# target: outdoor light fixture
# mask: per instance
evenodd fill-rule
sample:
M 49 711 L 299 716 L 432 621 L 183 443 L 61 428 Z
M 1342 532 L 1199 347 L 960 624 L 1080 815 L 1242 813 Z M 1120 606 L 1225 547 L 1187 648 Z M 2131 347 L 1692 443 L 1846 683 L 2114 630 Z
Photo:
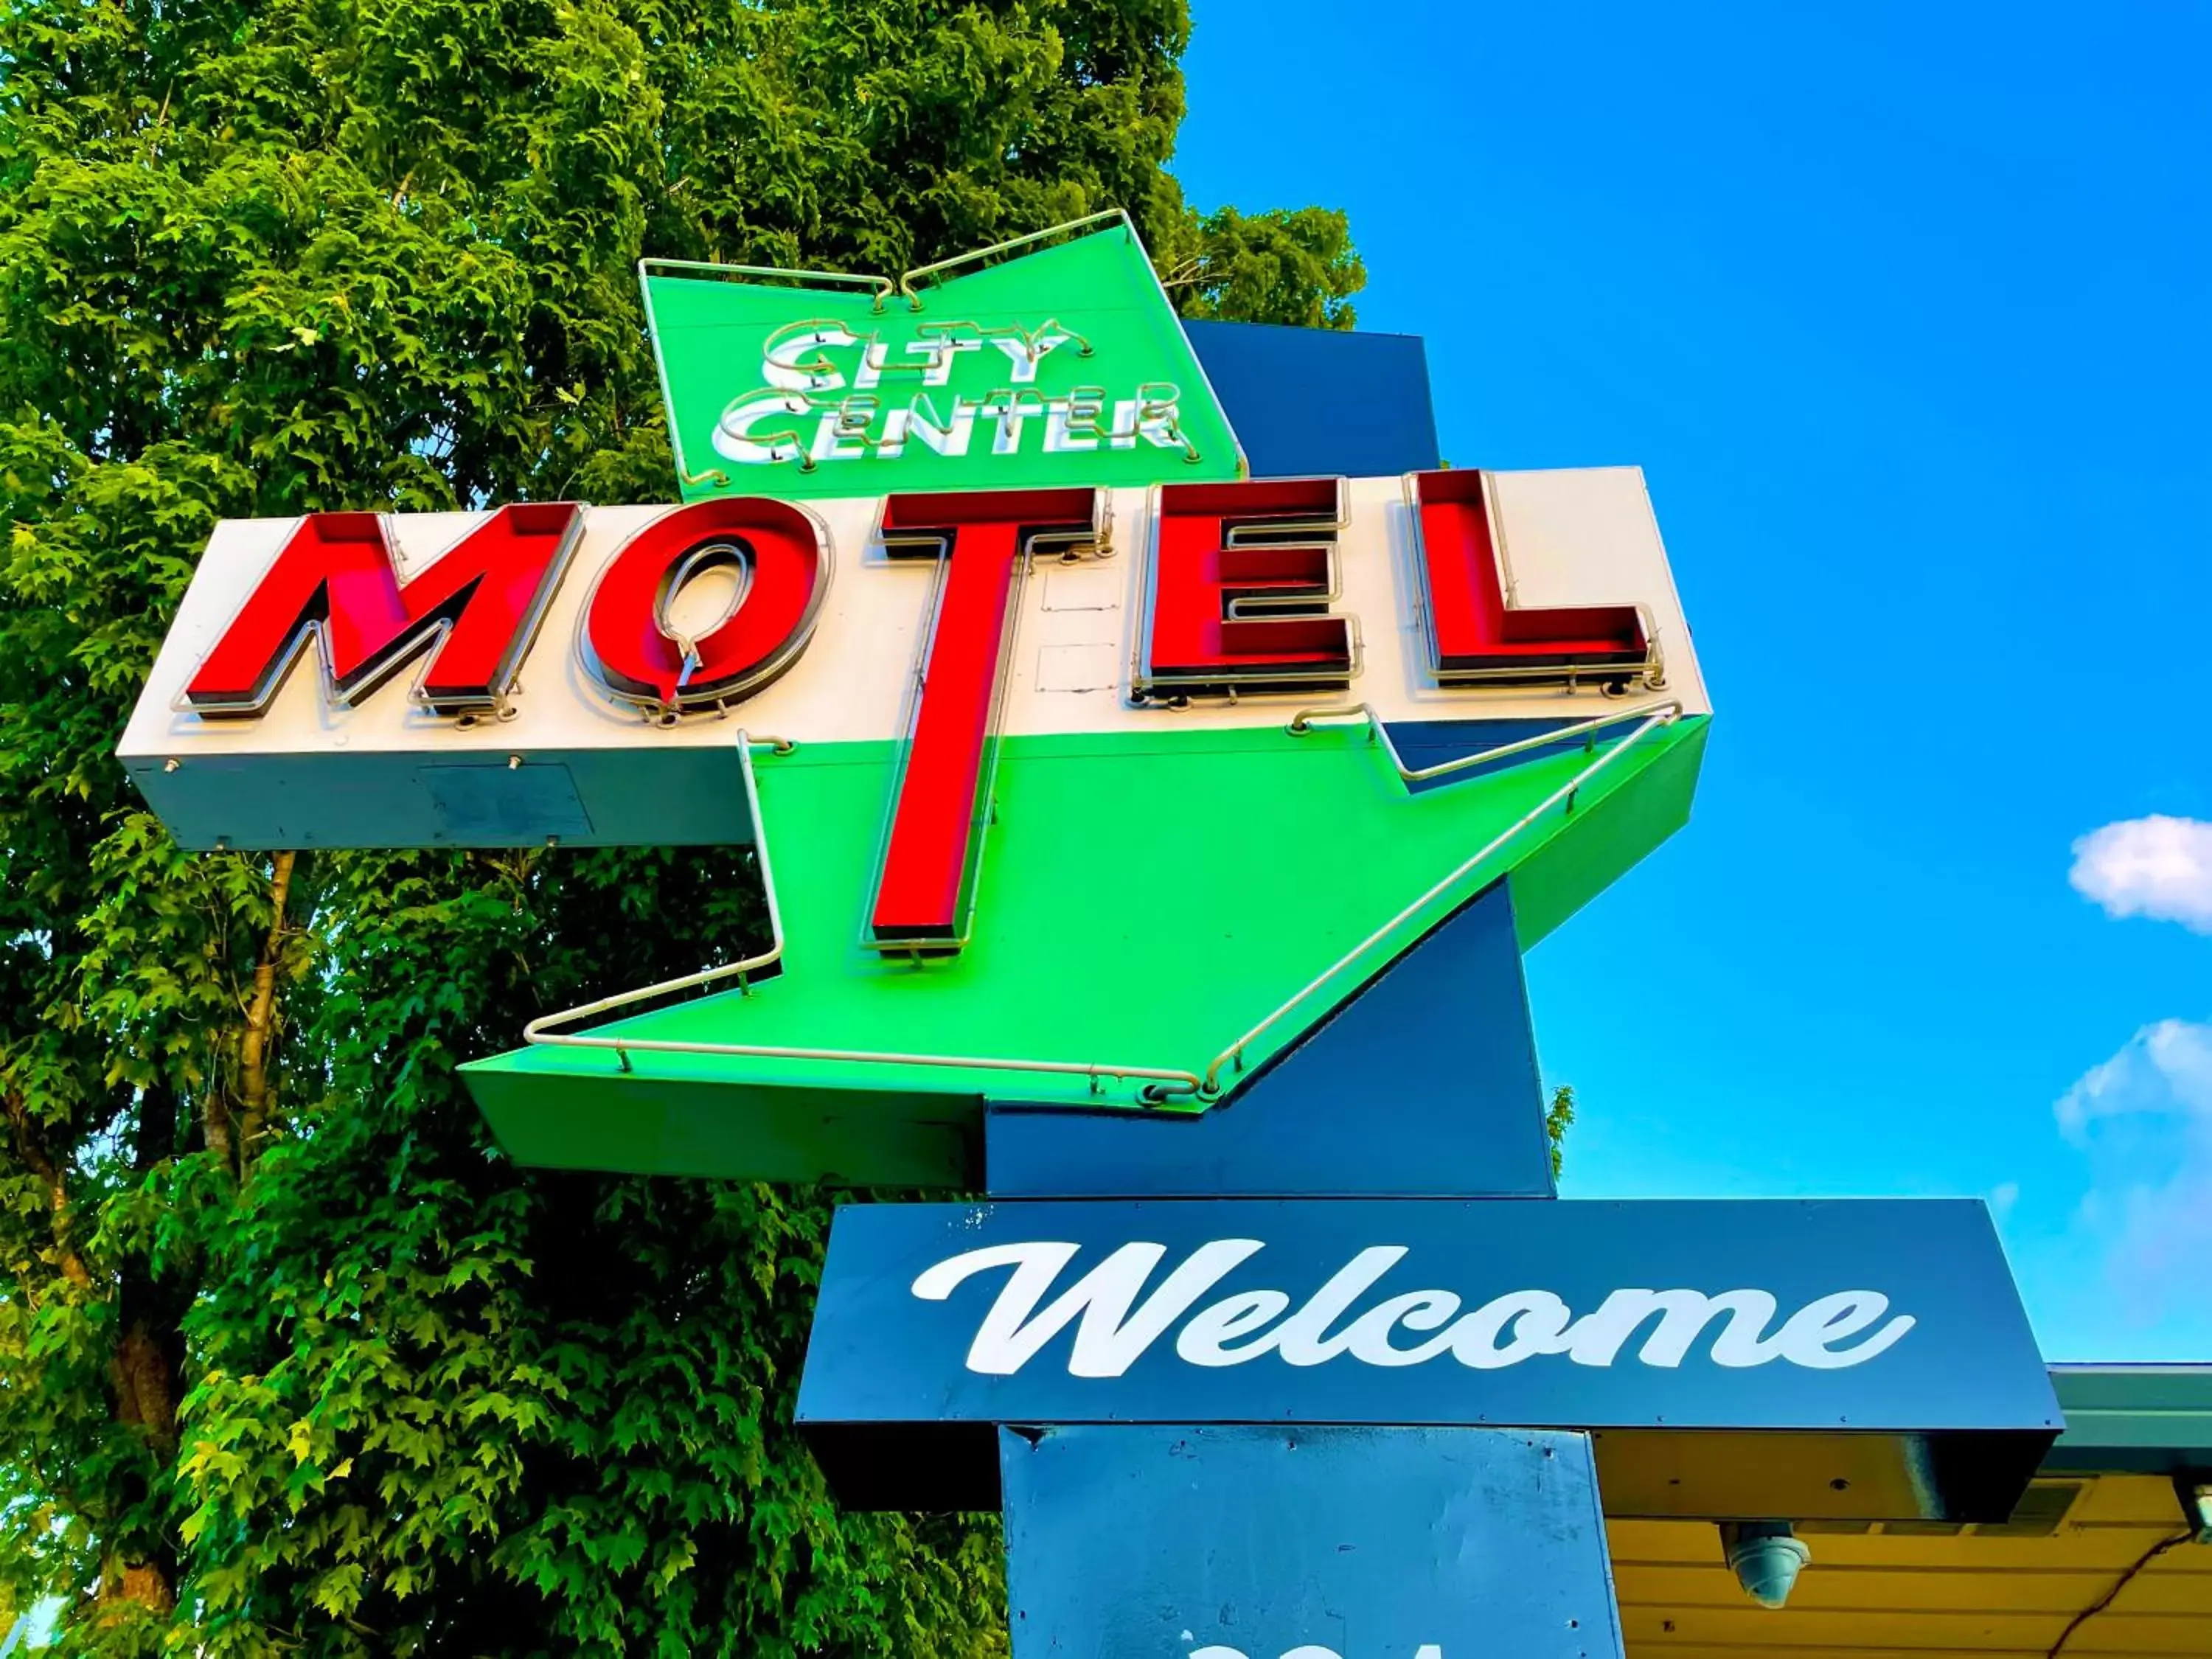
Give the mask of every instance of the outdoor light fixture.
M 1725 1559 L 1743 1589 L 1759 1606 L 1775 1610 L 1784 1607 L 1802 1568 L 1810 1560 L 1809 1547 L 1795 1536 L 1791 1524 L 1786 1522 L 1741 1522 L 1721 1523 L 1720 1532 Z
M 2192 1530 L 2191 1542 L 2200 1545 L 2212 1545 L 2212 1480 L 2195 1474 L 2185 1474 L 2175 1477 L 2175 1489 L 2184 1510 L 2185 1522 Z

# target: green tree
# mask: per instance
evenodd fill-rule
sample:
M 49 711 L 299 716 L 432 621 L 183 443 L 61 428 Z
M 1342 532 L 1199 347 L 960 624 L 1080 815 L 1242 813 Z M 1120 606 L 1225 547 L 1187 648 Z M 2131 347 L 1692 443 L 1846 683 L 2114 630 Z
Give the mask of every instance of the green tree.
M 715 853 L 185 855 L 129 792 L 112 749 L 198 552 L 218 518 L 341 508 L 426 509 L 529 498 L 667 499 L 671 466 L 631 270 L 641 254 L 891 271 L 1114 205 L 1127 206 L 1194 313 L 1346 324 L 1358 271 L 1338 215 L 1197 216 L 1164 167 L 1183 109 L 1184 0 L 0 0 L 0 1607 L 65 1595 L 63 1646 L 83 1652 L 981 1654 L 1001 1645 L 995 1540 L 988 1522 L 839 1515 L 787 1421 L 829 1208 L 822 1196 L 762 1186 L 520 1171 L 493 1152 L 453 1073 L 544 1010 L 743 951 L 761 924 L 744 859 Z
M 1197 222 L 1195 243 L 1182 236 L 1173 244 L 1184 252 L 1163 278 L 1183 314 L 1194 318 L 1272 321 L 1303 326 L 1349 329 L 1357 325 L 1352 297 L 1365 284 L 1365 270 L 1352 243 L 1347 216 L 1340 210 L 1310 208 L 1248 216 L 1226 206 Z

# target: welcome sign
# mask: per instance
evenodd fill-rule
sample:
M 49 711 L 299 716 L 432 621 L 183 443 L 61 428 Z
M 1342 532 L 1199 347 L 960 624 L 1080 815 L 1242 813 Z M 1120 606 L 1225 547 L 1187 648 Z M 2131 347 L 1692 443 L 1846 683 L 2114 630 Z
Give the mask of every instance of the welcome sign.
M 2005 1509 L 2061 1419 L 1984 1206 L 1977 1201 L 1516 1202 L 1341 1198 L 867 1206 L 839 1212 L 797 1413 L 832 1468 L 865 1493 L 884 1481 L 878 1458 L 952 1482 L 986 1474 L 993 1450 L 979 1437 L 965 1470 L 927 1455 L 952 1422 L 1483 1425 L 1604 1429 L 1626 1452 L 1623 1431 L 1672 1438 L 1671 1480 L 1637 1498 L 1640 1472 L 1607 1483 L 1611 1512 L 1698 1513 L 1736 1470 L 1704 1437 L 1759 1431 L 1771 1480 L 1796 1480 L 1791 1515 L 1870 1515 Z M 1949 1431 L 2007 1431 L 2009 1455 L 1981 1446 L 1969 1481 L 1942 1450 Z
M 898 490 L 1123 484 L 1238 478 L 1245 465 L 1230 425 L 1127 216 L 1115 213 L 1109 227 L 991 265 L 980 254 L 889 279 L 647 260 L 640 270 L 684 499 L 746 492 L 809 498 Z

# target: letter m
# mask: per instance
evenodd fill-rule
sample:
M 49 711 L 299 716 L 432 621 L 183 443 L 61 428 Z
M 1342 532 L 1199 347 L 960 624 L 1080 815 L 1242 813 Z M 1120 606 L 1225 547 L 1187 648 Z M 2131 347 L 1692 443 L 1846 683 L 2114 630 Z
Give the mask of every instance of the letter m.
M 263 712 L 310 641 L 319 641 L 328 693 L 337 702 L 357 702 L 420 653 L 430 653 L 417 694 L 432 709 L 448 714 L 493 707 L 512 689 L 520 664 L 580 532 L 583 507 L 578 502 L 507 506 L 483 519 L 412 578 L 403 579 L 386 517 L 366 513 L 321 513 L 304 516 L 187 686 L 185 701 L 203 715 L 253 715 Z

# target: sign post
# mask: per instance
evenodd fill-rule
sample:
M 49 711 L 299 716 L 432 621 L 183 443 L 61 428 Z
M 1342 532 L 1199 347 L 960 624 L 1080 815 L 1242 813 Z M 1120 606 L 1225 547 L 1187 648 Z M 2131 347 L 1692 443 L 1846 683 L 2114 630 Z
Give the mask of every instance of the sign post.
M 1014 1652 L 1413 1659 L 1489 1650 L 1572 1658 L 1620 1654 L 1602 1514 L 1732 1519 L 2005 1516 L 2033 1473 L 2057 1421 L 2049 1385 L 1984 1209 L 1976 1201 L 1589 1203 L 1552 1200 L 1509 887 L 1490 887 L 1221 1112 L 1187 1122 L 1004 1103 L 988 1119 L 991 1202 L 848 1207 L 834 1231 L 799 1410 L 826 1471 L 849 1503 L 903 1508 L 1005 1505 Z M 1199 1144 L 1231 1123 L 1266 1152 L 1223 1170 Z
M 1521 956 L 1686 820 L 1711 710 L 1640 474 L 1623 468 L 1524 473 L 1438 470 L 1425 453 L 1395 476 L 1256 477 L 1126 221 L 1112 215 L 890 280 L 649 265 L 643 273 L 679 465 L 679 504 L 225 523 L 210 543 L 125 738 L 121 758 L 185 847 L 740 845 L 753 849 L 769 935 L 690 975 L 547 1015 L 463 1075 L 508 1152 L 542 1165 L 984 1192 L 981 1201 L 846 1206 L 833 1226 L 797 1413 L 836 1492 L 854 1507 L 1006 1508 L 1013 1652 L 1159 1659 L 1419 1659 L 1620 1654 L 1604 1517 L 1704 1517 L 1802 1563 L 1795 1520 L 2002 1521 L 2062 1423 L 1986 1212 L 1975 1201 L 1571 1203 L 1554 1197 Z M 1638 995 L 1690 1000 L 1696 989 L 1664 938 L 1620 973 Z
M 1588 1436 L 1504 1429 L 1146 1427 L 1001 1430 L 1008 1556 L 1008 1614 L 1014 1654 L 1158 1655 L 1178 1659 L 1445 1659 L 1452 1654 L 1507 1653 L 1534 1659 L 1594 1659 L 1622 1652 Z

